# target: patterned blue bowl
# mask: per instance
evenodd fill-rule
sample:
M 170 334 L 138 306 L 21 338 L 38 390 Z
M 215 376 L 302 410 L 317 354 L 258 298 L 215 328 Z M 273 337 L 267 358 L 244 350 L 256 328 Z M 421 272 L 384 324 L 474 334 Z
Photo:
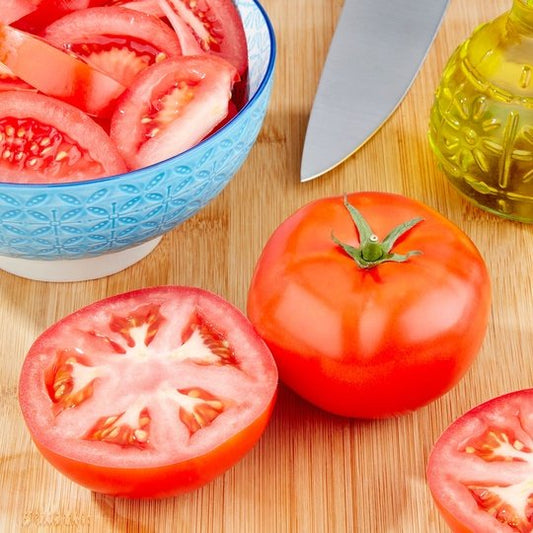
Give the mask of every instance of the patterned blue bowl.
M 0 183 L 0 269 L 28 278 L 49 281 L 70 281 L 92 279 L 117 272 L 138 261 L 152 251 L 163 235 L 194 215 L 220 193 L 244 162 L 259 133 L 270 98 L 276 51 L 275 35 L 267 15 L 257 0 L 235 0 L 244 24 L 249 52 L 249 98 L 247 103 L 232 120 L 210 137 L 186 152 L 152 166 L 113 177 L 75 183 L 37 185 Z

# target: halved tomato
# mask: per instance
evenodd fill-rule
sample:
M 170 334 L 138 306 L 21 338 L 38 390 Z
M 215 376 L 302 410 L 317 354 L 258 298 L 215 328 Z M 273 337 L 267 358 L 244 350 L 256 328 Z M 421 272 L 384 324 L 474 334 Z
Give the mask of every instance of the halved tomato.
M 158 18 L 142 12 L 120 7 L 96 7 L 72 12 L 56 21 L 46 28 L 44 34 L 45 39 L 58 47 L 74 54 L 96 69 L 106 73 L 124 85 L 129 86 L 137 74 L 146 67 L 166 58 L 181 55 L 181 49 L 179 41 L 174 31 Z
M 277 371 L 271 354 L 242 313 L 226 301 L 211 293 L 197 288 L 169 286 L 143 289 L 111 297 L 84 308 L 60 321 L 42 334 L 31 347 L 22 367 L 19 390 L 20 408 L 36 446 L 57 469 L 75 481 L 97 492 L 132 497 L 163 497 L 194 489 L 206 483 L 229 468 L 253 447 L 264 431 L 274 404 L 277 386 Z
M 73 106 L 43 95 L 27 91 L 0 91 L 0 180 L 8 182 L 32 183 L 76 181 L 121 173 L 127 170 L 122 158 L 104 130 L 80 110 Z
M 480 404 L 459 418 L 446 429 L 435 445 L 429 458 L 427 474 L 430 490 L 444 519 L 456 533 L 524 533 L 533 531 L 533 388 L 509 393 Z
M 47 95 L 56 97 L 64 101 L 76 106 L 94 116 L 104 116 L 110 113 L 110 106 L 123 91 L 125 87 L 119 82 L 71 55 L 58 49 L 40 38 L 6 25 L 0 25 L 0 61 L 4 64 L 18 77 Z
M 139 74 L 132 86 L 128 88 L 119 100 L 111 120 L 110 135 L 130 168 L 141 168 L 166 159 L 184 151 L 193 146 L 201 140 L 220 122 L 226 117 L 233 84 L 239 77 L 233 65 L 221 58 L 204 54 L 200 56 L 181 56 L 165 60 L 149 67 Z
M 246 38 L 241 18 L 232 0 L 199 0 L 195 1 L 181 0 L 159 0 L 161 7 L 174 28 L 181 42 L 183 53 L 189 55 L 196 55 L 202 52 L 208 52 L 222 57 L 232 63 L 237 69 L 243 79 L 247 70 L 248 63 Z

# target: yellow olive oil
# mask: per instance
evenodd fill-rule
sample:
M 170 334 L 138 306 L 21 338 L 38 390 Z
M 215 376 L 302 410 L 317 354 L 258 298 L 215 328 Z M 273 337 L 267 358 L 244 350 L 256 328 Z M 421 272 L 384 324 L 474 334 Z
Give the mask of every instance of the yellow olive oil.
M 429 140 L 440 167 L 454 186 L 477 206 L 501 216 L 525 222 L 533 222 L 533 0 L 514 0 L 509 11 L 477 28 L 468 39 L 457 48 L 445 67 L 430 114 Z

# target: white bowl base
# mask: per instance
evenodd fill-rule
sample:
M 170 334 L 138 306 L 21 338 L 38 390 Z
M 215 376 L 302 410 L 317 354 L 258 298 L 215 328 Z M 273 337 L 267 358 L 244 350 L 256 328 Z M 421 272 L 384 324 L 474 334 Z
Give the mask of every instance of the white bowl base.
M 116 273 L 136 263 L 151 253 L 159 243 L 162 237 L 160 236 L 140 245 L 116 252 L 112 252 L 99 256 L 80 259 L 50 260 L 38 260 L 0 256 L 0 269 L 23 278 L 40 281 L 59 282 L 67 282 L 82 281 L 100 278 Z

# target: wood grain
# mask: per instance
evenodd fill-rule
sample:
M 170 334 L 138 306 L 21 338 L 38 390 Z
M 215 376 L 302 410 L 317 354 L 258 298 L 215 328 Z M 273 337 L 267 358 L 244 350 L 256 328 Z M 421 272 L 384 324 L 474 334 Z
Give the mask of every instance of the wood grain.
M 532 385 L 533 299 L 530 277 L 533 254 L 533 227 L 498 219 L 471 206 L 453 191 L 437 168 L 426 141 L 428 115 L 437 83 L 450 53 L 481 22 L 489 20 L 509 8 L 512 0 L 452 0 L 446 18 L 420 73 L 403 103 L 378 133 L 349 160 L 320 179 L 300 185 L 299 168 L 306 124 L 319 76 L 342 4 L 341 0 L 263 0 L 277 33 L 278 57 L 272 101 L 263 128 L 248 160 L 222 194 L 199 214 L 169 234 L 147 259 L 119 274 L 95 281 L 64 284 L 33 282 L 0 272 L 0 329 L 2 364 L 0 368 L 0 532 L 95 532 L 338 533 L 430 533 L 447 531 L 433 504 L 425 482 L 425 466 L 432 444 L 452 419 L 478 403 L 496 395 Z M 128 501 L 91 494 L 58 474 L 36 452 L 23 425 L 16 398 L 18 374 L 25 353 L 37 335 L 62 316 L 103 297 L 140 287 L 162 284 L 196 285 L 214 291 L 244 309 L 248 284 L 259 252 L 273 229 L 297 208 L 312 199 L 359 190 L 380 190 L 402 193 L 429 204 L 466 230 L 485 257 L 493 280 L 493 307 L 488 334 L 474 367 L 454 390 L 420 411 L 396 419 L 366 422 L 331 417 L 310 406 L 282 386 L 271 424 L 255 449 L 230 471 L 199 491 L 177 498 L 159 501 Z

